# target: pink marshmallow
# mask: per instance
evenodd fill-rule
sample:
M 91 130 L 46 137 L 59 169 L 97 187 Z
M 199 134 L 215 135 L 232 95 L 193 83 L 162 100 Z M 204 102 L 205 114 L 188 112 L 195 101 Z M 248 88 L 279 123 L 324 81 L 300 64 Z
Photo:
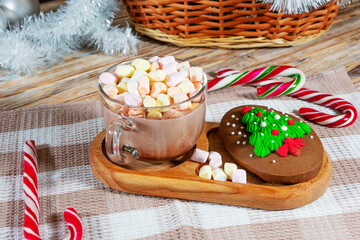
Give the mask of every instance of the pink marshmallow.
M 214 169 L 218 168 L 222 166 L 222 159 L 221 155 L 217 152 L 211 151 L 209 154 L 209 164 L 212 169 Z
M 166 85 L 164 83 L 160 82 L 155 82 L 152 87 L 151 89 L 150 96 L 156 99 L 157 98 L 159 94 L 164 93 L 166 93 L 167 89 Z
M 100 82 L 104 84 L 108 84 L 117 83 L 117 78 L 112 74 L 108 72 L 105 72 L 101 74 L 99 78 Z
M 185 80 L 185 79 L 184 75 L 180 74 L 182 73 L 176 72 L 174 73 L 173 73 L 167 76 L 166 80 L 166 84 L 170 87 L 174 87 L 176 86 Z
M 232 178 L 232 182 L 242 183 L 246 184 L 247 180 L 246 175 L 246 171 L 242 169 L 236 169 L 233 171 Z
M 167 75 L 177 72 L 176 64 L 175 62 L 171 62 L 171 63 L 164 65 L 162 70 L 164 70 L 165 71 Z
M 190 63 L 187 61 L 179 63 L 176 65 L 178 71 L 183 67 L 190 68 Z
M 184 77 L 189 78 L 190 78 L 190 68 L 184 67 L 183 67 L 179 70 L 179 74 L 180 72 Z
M 205 163 L 207 161 L 209 154 L 208 152 L 197 148 L 194 151 L 192 156 L 191 159 L 193 161 L 201 163 Z
M 103 90 L 108 96 L 113 97 L 117 95 L 118 91 L 118 90 L 115 84 L 107 84 L 109 85 L 105 85 L 103 88 Z
M 168 64 L 174 62 L 175 64 L 175 60 L 174 56 L 165 56 L 167 57 L 160 58 L 158 61 L 159 65 L 162 67 Z
M 201 82 L 203 75 L 203 71 L 201 67 L 191 67 L 189 71 L 190 76 L 190 80 L 193 82 Z
M 174 95 L 173 99 L 175 104 L 178 103 L 185 101 L 189 98 L 188 97 L 185 93 L 182 93 Z M 188 102 L 186 102 L 179 105 L 175 107 L 178 110 L 184 110 L 188 109 L 189 105 L 190 105 L 190 101 Z
M 123 93 L 115 96 L 112 98 L 122 103 L 123 104 L 125 104 L 124 97 L 127 93 L 128 95 L 128 92 L 125 92 Z
M 155 70 L 159 70 L 160 68 L 159 64 L 157 63 L 159 62 L 151 62 L 150 65 L 150 69 L 148 70 L 152 71 Z
M 196 90 L 196 89 L 192 91 L 189 93 L 189 98 L 191 98 L 196 95 L 199 91 L 200 90 Z M 197 97 L 192 100 L 194 102 L 200 102 L 201 101 L 202 93 L 201 95 Z
M 140 95 L 144 95 L 149 94 L 150 90 L 150 81 L 148 77 L 144 75 L 140 75 L 140 76 L 136 78 L 136 79 L 138 83 L 138 90 Z
M 133 107 L 140 107 L 142 103 L 142 99 L 140 97 L 133 93 L 129 93 L 125 95 L 124 96 L 124 100 L 125 104 Z
M 175 87 L 171 87 L 167 89 L 167 95 L 173 98 L 176 94 L 180 94 L 182 93 L 180 89 L 181 88 Z
M 154 62 L 158 62 L 159 59 L 161 59 L 157 56 L 155 56 L 153 57 L 148 60 L 150 63 Z

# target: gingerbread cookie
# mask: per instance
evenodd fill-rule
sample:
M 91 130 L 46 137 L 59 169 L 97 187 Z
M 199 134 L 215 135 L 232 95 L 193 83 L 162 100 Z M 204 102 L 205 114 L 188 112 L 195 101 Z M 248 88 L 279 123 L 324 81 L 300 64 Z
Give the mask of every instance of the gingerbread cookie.
M 321 168 L 324 156 L 324 150 L 321 141 L 314 131 L 305 123 L 295 117 L 266 107 L 253 105 L 237 107 L 227 112 L 222 119 L 220 125 L 220 134 L 223 144 L 234 160 L 244 167 L 264 180 L 272 183 L 287 184 L 293 184 L 308 181 L 317 175 Z

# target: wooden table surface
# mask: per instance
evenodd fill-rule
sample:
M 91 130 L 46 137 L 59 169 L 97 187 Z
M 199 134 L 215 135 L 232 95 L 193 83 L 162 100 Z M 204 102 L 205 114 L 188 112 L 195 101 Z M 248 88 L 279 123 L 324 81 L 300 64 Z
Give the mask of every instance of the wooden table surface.
M 229 67 L 241 70 L 248 70 L 264 66 L 285 64 L 295 66 L 304 71 L 306 75 L 310 76 L 319 72 L 339 66 L 344 65 L 355 86 L 360 90 L 360 7 L 346 9 L 341 11 L 330 30 L 318 39 L 296 47 L 278 48 L 259 48 L 238 50 L 199 48 L 184 48 L 169 44 L 156 41 L 140 35 L 141 42 L 138 48 L 137 56 L 172 55 L 179 59 L 189 61 L 204 68 L 207 73 L 211 74 L 224 67 Z M 111 66 L 134 57 L 134 55 L 126 56 L 108 56 L 94 50 L 90 49 L 78 52 L 66 58 L 64 62 L 38 72 L 34 75 L 26 77 L 21 77 L 9 74 L 5 71 L 0 71 L 0 111 L 40 105 L 49 105 L 94 100 L 100 99 L 97 89 L 98 75 Z M 123 6 L 114 24 L 123 25 L 130 21 Z M 54 10 L 65 1 L 61 0 L 48 3 L 44 3 L 41 7 L 43 11 Z

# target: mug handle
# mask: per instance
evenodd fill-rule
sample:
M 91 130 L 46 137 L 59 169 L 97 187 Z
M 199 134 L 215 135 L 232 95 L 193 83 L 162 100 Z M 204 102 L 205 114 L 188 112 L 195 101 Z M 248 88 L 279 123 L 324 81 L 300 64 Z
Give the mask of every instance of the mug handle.
M 125 124 L 120 122 L 116 121 L 111 122 L 106 129 L 105 147 L 108 158 L 113 162 L 121 165 L 128 164 L 139 158 L 139 154 L 136 149 L 127 145 L 123 145 L 120 149 L 120 139 L 122 131 L 126 128 L 131 130 L 134 124 L 130 120 L 123 118 Z

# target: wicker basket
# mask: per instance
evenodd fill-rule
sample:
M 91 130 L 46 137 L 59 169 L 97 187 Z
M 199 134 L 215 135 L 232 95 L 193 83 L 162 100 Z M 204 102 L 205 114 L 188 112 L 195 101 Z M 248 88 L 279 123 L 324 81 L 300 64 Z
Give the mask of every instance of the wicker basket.
M 137 31 L 157 40 L 173 43 L 182 46 L 198 46 L 215 47 L 236 48 L 289 46 L 301 44 L 319 37 L 323 33 L 330 27 L 340 8 L 335 1 L 330 2 L 311 12 L 297 15 L 289 15 L 281 13 L 269 12 L 270 6 L 253 0 L 140 0 L 123 0 L 127 7 L 127 9 Z

